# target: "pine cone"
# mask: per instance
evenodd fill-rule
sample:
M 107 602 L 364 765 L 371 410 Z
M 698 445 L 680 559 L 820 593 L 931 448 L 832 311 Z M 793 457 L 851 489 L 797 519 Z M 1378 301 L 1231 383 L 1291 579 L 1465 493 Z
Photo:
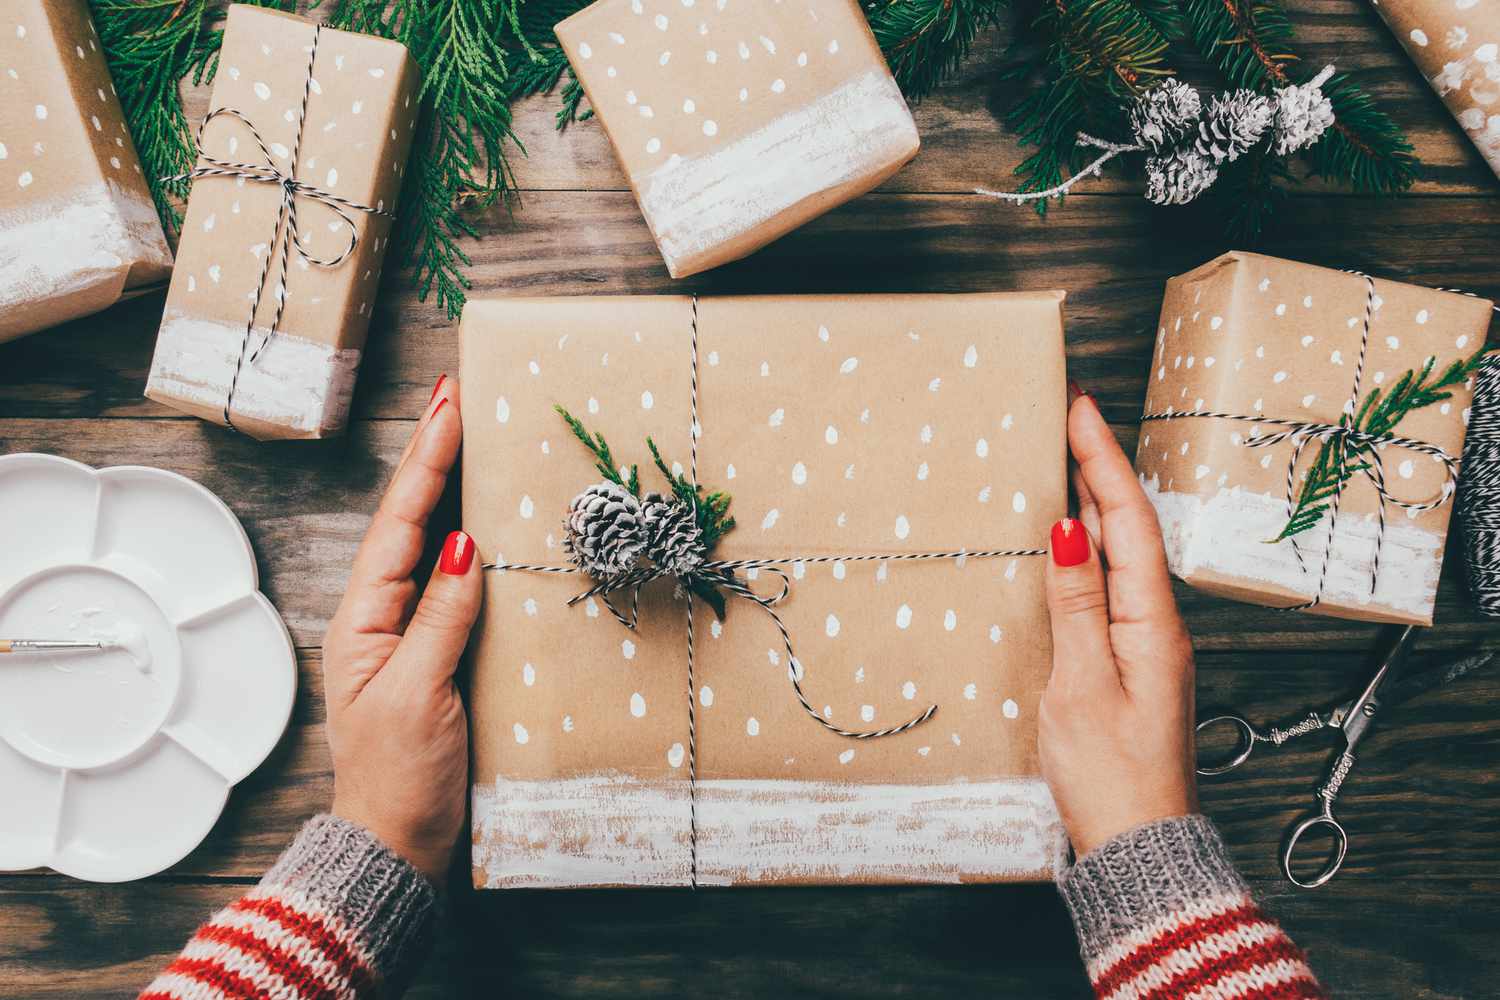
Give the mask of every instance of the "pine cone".
M 1271 127 L 1275 113 L 1275 103 L 1272 99 L 1249 90 L 1242 89 L 1214 97 L 1200 126 L 1194 147 L 1198 154 L 1216 165 L 1232 162 L 1258 142 Z
M 1322 92 L 1321 83 L 1332 70 L 1304 84 L 1281 88 L 1275 92 L 1274 151 L 1277 155 L 1284 155 L 1308 147 L 1318 141 L 1335 120 L 1331 102 Z
M 642 504 L 646 529 L 645 554 L 658 566 L 679 577 L 687 576 L 697 570 L 705 560 L 702 542 L 702 532 L 697 523 L 696 512 L 686 504 L 653 492 L 647 495 Z
M 573 561 L 581 570 L 601 580 L 634 567 L 645 549 L 646 542 L 642 504 L 623 487 L 609 482 L 601 482 L 587 489 L 574 498 L 564 526 L 564 544 Z
M 1129 122 L 1135 139 L 1151 152 L 1159 152 L 1174 145 L 1182 139 L 1197 122 L 1201 111 L 1201 101 L 1198 93 L 1190 86 L 1174 78 L 1169 78 L 1138 98 L 1129 115 Z
M 1152 203 L 1162 205 L 1181 205 L 1191 201 L 1214 183 L 1219 172 L 1213 162 L 1190 148 L 1183 148 L 1165 156 L 1151 156 L 1146 161 L 1147 188 L 1145 197 Z

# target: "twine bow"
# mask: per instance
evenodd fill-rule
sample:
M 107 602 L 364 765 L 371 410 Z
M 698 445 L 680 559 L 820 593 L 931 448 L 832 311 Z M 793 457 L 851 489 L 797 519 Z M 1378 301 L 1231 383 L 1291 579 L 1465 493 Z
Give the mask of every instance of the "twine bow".
M 1350 396 L 1338 424 L 1202 410 L 1167 411 L 1143 415 L 1142 421 L 1205 418 L 1239 421 L 1285 428 L 1271 435 L 1249 437 L 1244 443 L 1247 448 L 1268 448 L 1289 440 L 1295 442 L 1287 465 L 1286 490 L 1288 518 L 1294 514 L 1297 502 L 1295 473 L 1305 447 L 1313 440 L 1329 446 L 1336 470 L 1334 491 L 1329 504 L 1329 529 L 1316 588 L 1311 600 L 1279 610 L 1304 610 L 1319 605 L 1327 582 L 1342 496 L 1354 473 L 1362 474 L 1378 496 L 1377 523 L 1369 586 L 1372 597 L 1377 586 L 1386 522 L 1387 503 L 1414 513 L 1435 509 L 1452 499 L 1458 479 L 1458 460 L 1444 449 L 1430 443 L 1389 433 L 1373 434 L 1357 429 L 1352 423 L 1358 410 L 1363 375 L 1371 333 L 1375 298 L 1374 279 L 1361 272 L 1350 272 L 1364 279 L 1366 291 L 1361 342 Z M 1386 485 L 1382 449 L 1391 447 L 1429 456 L 1443 464 L 1444 481 L 1437 495 L 1426 501 L 1406 501 L 1392 494 Z M 1305 574 L 1307 567 L 1296 539 L 1289 538 L 1299 566 Z M 1369 460 L 1351 468 L 1349 462 L 1363 456 Z
M 839 736 L 855 740 L 878 739 L 906 732 L 930 720 L 938 710 L 936 703 L 899 725 L 875 730 L 850 730 L 839 726 L 823 716 L 809 702 L 802 687 L 804 671 L 794 652 L 790 632 L 776 608 L 791 593 L 791 579 L 781 567 L 800 564 L 953 560 L 960 567 L 969 559 L 1045 556 L 1046 548 L 917 553 L 814 555 L 722 560 L 688 560 L 693 568 L 683 574 L 663 565 L 640 566 L 607 576 L 566 602 L 569 608 L 597 596 L 620 624 L 633 631 L 638 624 L 640 590 L 649 582 L 668 577 L 674 577 L 683 593 L 686 616 L 688 737 L 690 885 L 698 886 L 697 761 L 694 603 L 690 591 L 694 582 L 703 582 L 764 609 L 779 632 L 787 660 L 787 675 L 794 693 L 805 714 L 823 728 Z M 691 328 L 690 475 L 695 494 L 698 481 L 698 440 L 701 434 L 698 399 L 698 306 L 693 296 Z M 482 568 L 488 571 L 522 571 L 555 574 L 582 573 L 577 566 L 500 563 L 485 563 Z M 758 594 L 735 573 L 767 571 L 780 579 L 780 590 L 770 595 Z M 610 594 L 629 593 L 629 612 L 620 611 L 610 599 Z
M 313 71 L 322 25 L 315 25 L 302 95 L 286 171 L 281 170 L 262 136 L 247 116 L 235 108 L 221 107 L 205 115 L 194 137 L 198 159 L 207 163 L 166 181 L 185 181 L 203 177 L 230 177 L 245 181 L 273 184 L 281 188 L 281 198 L 274 226 L 248 312 L 245 328 L 223 408 L 223 425 L 235 430 L 231 417 L 232 403 L 246 362 L 253 366 L 278 332 L 285 306 L 289 259 L 292 248 L 306 264 L 330 269 L 339 267 L 351 257 L 358 245 L 359 233 L 352 212 L 359 212 L 394 219 L 393 213 L 348 199 L 296 178 L 302 140 L 313 83 Z M 348 233 L 348 244 L 339 254 L 325 258 L 313 254 L 303 241 L 297 218 L 297 199 L 307 198 L 326 206 L 338 216 Z M 238 120 L 254 140 L 263 156 L 264 164 L 244 163 L 218 158 L 205 151 L 204 136 L 209 123 L 222 115 Z M 280 258 L 274 294 L 276 310 L 266 334 L 252 352 L 249 348 L 256 315 L 265 291 L 273 257 Z

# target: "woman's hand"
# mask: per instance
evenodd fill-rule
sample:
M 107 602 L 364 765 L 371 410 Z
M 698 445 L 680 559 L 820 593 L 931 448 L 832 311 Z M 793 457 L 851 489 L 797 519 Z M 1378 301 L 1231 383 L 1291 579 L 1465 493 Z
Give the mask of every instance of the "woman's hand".
M 1080 517 L 1059 522 L 1052 530 L 1047 586 L 1054 645 L 1054 669 L 1039 708 L 1040 762 L 1078 857 L 1116 835 L 1146 822 L 1197 811 L 1193 745 L 1194 667 L 1191 641 L 1173 598 L 1158 520 L 1127 459 L 1091 397 L 1079 394 L 1069 407 L 1068 436 Z
M 335 775 L 334 814 L 365 827 L 436 883 L 443 881 L 464 819 L 467 788 L 467 729 L 464 706 L 452 678 L 481 605 L 481 574 L 472 540 L 460 531 L 449 535 L 425 592 L 413 576 L 424 550 L 429 516 L 440 497 L 459 452 L 462 434 L 456 381 L 444 377 L 439 383 L 356 555 L 347 589 L 324 640 L 324 665 L 329 737 Z

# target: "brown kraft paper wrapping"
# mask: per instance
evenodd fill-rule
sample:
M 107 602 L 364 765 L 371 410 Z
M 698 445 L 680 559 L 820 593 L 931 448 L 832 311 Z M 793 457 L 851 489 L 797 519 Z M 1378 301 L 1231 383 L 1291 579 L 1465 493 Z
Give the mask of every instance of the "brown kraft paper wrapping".
M 1380 0 L 1373 4 L 1496 175 L 1500 177 L 1500 3 L 1495 0 Z
M 319 266 L 290 248 L 284 313 L 274 336 L 266 342 L 275 314 L 281 243 L 289 238 L 286 225 L 274 233 L 283 194 L 278 183 L 205 175 L 194 180 L 146 396 L 219 424 L 233 384 L 232 426 L 256 438 L 318 438 L 340 433 L 345 425 L 391 226 L 389 217 L 345 208 L 359 236 L 354 252 L 336 267 Z M 310 86 L 307 66 L 315 31 L 314 22 L 278 12 L 238 5 L 231 7 L 210 108 L 233 108 L 244 115 L 263 139 L 279 172 L 289 170 L 305 89 L 307 100 L 295 178 L 341 198 L 387 212 L 395 211 L 417 108 L 418 70 L 404 46 L 392 41 L 325 28 L 319 33 Z M 330 206 L 303 192 L 295 208 L 302 244 L 313 258 L 334 259 L 349 246 L 349 229 Z M 223 114 L 205 128 L 203 150 L 221 159 L 264 167 L 267 163 L 249 126 Z M 245 335 L 252 301 L 269 253 L 273 255 L 247 343 Z M 252 364 L 250 357 L 263 342 L 267 345 Z
M 164 280 L 173 265 L 85 0 L 7 0 L 0 8 L 0 343 L 101 310 L 129 293 Z
M 763 608 L 732 598 L 724 623 L 695 601 L 699 883 L 957 882 L 1047 878 L 1059 862 L 1064 838 L 1035 756 L 1037 705 L 1050 670 L 1050 635 L 1044 601 L 1044 555 L 1015 558 L 794 565 L 781 613 L 792 635 L 808 698 L 832 723 L 856 730 L 896 726 L 936 703 L 935 717 L 902 734 L 860 742 L 828 732 L 805 714 L 792 691 L 779 633 Z M 732 493 L 738 524 L 713 553 L 723 559 L 1045 547 L 1048 526 L 1065 511 L 1065 383 L 1060 293 L 699 299 L 700 482 Z M 509 571 L 488 573 L 484 611 L 472 650 L 473 870 L 476 887 L 688 884 L 690 874 L 685 606 L 663 580 L 645 590 L 638 632 L 627 631 L 597 600 L 567 608 L 588 577 Z M 470 300 L 460 326 L 465 452 L 462 517 L 487 561 L 566 565 L 561 522 L 573 496 L 599 479 L 590 457 L 552 408 L 561 404 L 608 439 L 619 462 L 642 462 L 642 491 L 663 488 L 643 443 L 651 434 L 668 462 L 689 463 L 692 299 L 684 297 Z M 764 571 L 749 585 L 772 594 L 780 582 Z
M 557 25 L 556 33 L 611 140 L 672 277 L 683 277 L 741 258 L 827 211 L 877 186 L 918 153 L 919 139 L 909 111 L 857 3 L 852 0 L 825 0 L 780 4 L 749 3 L 684 5 L 678 0 L 601 0 Z
M 1234 251 L 1167 282 L 1144 412 L 1198 410 L 1335 424 L 1352 396 L 1369 287 L 1361 275 Z M 1143 422 L 1135 466 L 1159 516 L 1173 573 L 1203 590 L 1258 604 L 1291 608 L 1314 598 L 1329 537 L 1329 518 L 1296 537 L 1302 552 L 1301 565 L 1289 541 L 1271 543 L 1287 523 L 1287 475 L 1295 444 L 1289 440 L 1270 447 L 1247 447 L 1248 441 L 1286 428 L 1207 416 Z M 1368 479 L 1356 473 L 1343 490 L 1328 572 L 1315 613 L 1364 620 L 1430 624 L 1452 503 L 1416 514 L 1388 503 L 1374 595 L 1370 589 L 1380 499 Z M 1474 354 L 1484 343 L 1492 306 L 1486 300 L 1375 278 L 1371 329 L 1359 402 L 1377 388 L 1387 391 L 1403 374 L 1435 356 L 1435 370 Z M 1461 455 L 1472 394 L 1472 384 L 1454 387 L 1451 400 L 1408 413 L 1393 433 Z M 1427 455 L 1388 445 L 1380 450 L 1387 488 L 1394 497 L 1417 504 L 1443 495 L 1445 478 L 1443 463 Z M 1319 449 L 1314 441 L 1305 448 L 1296 472 L 1297 488 Z

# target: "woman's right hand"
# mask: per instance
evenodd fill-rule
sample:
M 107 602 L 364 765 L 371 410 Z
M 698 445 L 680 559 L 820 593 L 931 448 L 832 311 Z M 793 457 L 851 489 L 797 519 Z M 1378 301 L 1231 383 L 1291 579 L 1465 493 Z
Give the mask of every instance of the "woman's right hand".
M 1040 705 L 1039 742 L 1041 765 L 1077 855 L 1081 857 L 1115 835 L 1151 821 L 1197 811 L 1193 748 L 1194 668 L 1192 644 L 1172 593 L 1157 516 L 1128 461 L 1090 395 L 1076 394 L 1068 413 L 1070 464 L 1080 516 L 1059 521 L 1052 530 L 1047 589 L 1054 645 L 1054 669 Z

